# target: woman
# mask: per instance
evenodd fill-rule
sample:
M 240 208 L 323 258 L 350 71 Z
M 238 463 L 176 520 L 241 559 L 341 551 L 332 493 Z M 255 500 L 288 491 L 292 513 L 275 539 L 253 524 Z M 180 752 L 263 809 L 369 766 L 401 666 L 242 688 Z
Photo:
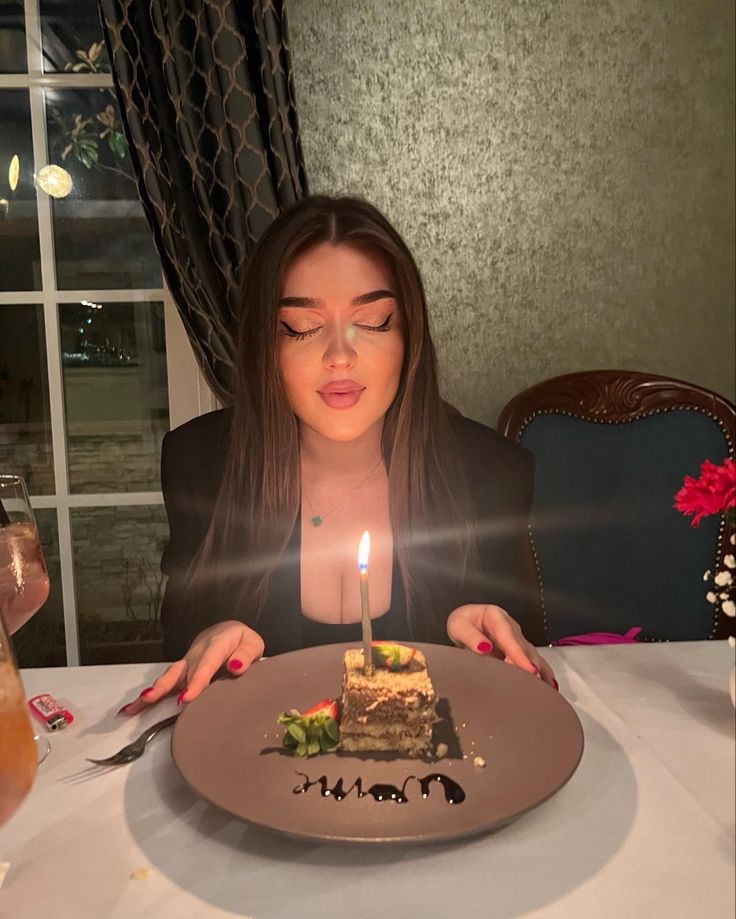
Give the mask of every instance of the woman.
M 422 284 L 417 267 L 403 240 L 380 213 L 360 199 L 317 197 L 303 199 L 269 227 L 254 250 L 247 270 L 240 315 L 234 408 L 199 417 L 165 436 L 162 453 L 162 484 L 171 538 L 161 564 L 168 581 L 162 612 L 165 653 L 176 662 L 123 711 L 132 715 L 176 689 L 184 703 L 194 699 L 223 665 L 236 676 L 262 656 L 333 641 L 359 641 L 361 609 L 356 558 L 360 536 L 366 528 L 371 533 L 370 584 L 374 638 L 453 642 L 481 654 L 492 652 L 554 684 L 553 673 L 504 607 L 523 617 L 532 603 L 523 577 L 533 479 L 532 456 L 481 425 L 460 416 L 440 399 Z

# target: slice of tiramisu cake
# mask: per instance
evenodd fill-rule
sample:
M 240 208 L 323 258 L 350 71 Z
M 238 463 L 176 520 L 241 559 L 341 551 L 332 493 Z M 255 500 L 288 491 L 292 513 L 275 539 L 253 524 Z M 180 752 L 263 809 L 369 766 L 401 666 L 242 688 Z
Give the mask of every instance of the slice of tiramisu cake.
M 436 695 L 429 675 L 425 658 L 421 651 L 403 645 L 373 642 L 373 673 L 365 674 L 363 664 L 363 650 L 358 648 L 345 651 L 339 748 L 346 752 L 383 751 L 400 753 L 412 757 L 430 756 L 432 727 L 436 721 Z

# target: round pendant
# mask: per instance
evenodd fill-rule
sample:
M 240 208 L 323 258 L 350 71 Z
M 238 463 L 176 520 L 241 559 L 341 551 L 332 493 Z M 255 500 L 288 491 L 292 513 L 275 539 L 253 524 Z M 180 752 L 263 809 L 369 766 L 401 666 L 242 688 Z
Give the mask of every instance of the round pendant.
M 323 520 L 322 516 L 316 515 L 311 518 L 311 522 L 314 527 L 318 527 L 322 524 Z

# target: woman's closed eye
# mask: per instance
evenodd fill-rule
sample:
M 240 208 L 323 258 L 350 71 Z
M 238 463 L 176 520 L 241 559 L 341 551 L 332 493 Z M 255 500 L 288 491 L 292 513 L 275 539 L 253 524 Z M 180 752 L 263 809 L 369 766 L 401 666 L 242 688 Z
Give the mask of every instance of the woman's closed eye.
M 308 328 L 301 330 L 295 329 L 281 319 L 280 322 L 283 332 L 289 337 L 299 340 L 303 340 L 319 331 L 323 327 L 317 326 Z
M 393 312 L 391 313 L 382 321 L 378 318 L 374 319 L 371 317 L 361 322 L 354 321 L 353 325 L 363 330 L 375 332 L 388 332 L 392 327 Z M 296 340 L 303 340 L 317 333 L 324 326 L 317 326 L 300 329 L 294 328 L 283 320 L 279 320 L 283 331 L 287 336 Z
M 362 322 L 355 322 L 354 324 L 359 328 L 371 331 L 380 332 L 384 332 L 389 331 L 392 327 L 392 323 L 393 313 L 390 313 L 381 323 L 377 318 L 374 322 L 372 318 Z

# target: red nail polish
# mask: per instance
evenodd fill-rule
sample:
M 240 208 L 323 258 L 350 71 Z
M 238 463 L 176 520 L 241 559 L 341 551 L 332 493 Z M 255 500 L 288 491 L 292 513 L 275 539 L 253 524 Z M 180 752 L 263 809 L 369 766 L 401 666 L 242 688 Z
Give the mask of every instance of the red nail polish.
M 150 687 L 145 689 L 140 693 L 140 697 L 144 697 L 148 695 L 153 692 L 153 689 L 154 688 Z
M 534 665 L 532 665 L 533 667 L 534 672 L 537 677 L 541 679 L 541 673 L 539 669 Z
M 489 654 L 493 650 L 493 646 L 491 642 L 487 641 L 481 641 L 477 646 L 477 651 L 483 654 Z
M 555 689 L 555 690 L 559 692 L 559 685 L 557 680 L 555 679 L 553 679 L 553 685 Z
M 127 709 L 133 704 L 131 703 L 127 703 L 120 708 L 116 714 L 118 715 L 127 713 Z
M 188 700 L 184 698 L 187 692 L 187 688 L 185 690 L 181 692 L 177 700 L 177 705 L 179 705 L 183 703 Z
M 232 659 L 229 664 L 230 670 L 237 671 L 243 668 L 243 662 L 238 659 Z

